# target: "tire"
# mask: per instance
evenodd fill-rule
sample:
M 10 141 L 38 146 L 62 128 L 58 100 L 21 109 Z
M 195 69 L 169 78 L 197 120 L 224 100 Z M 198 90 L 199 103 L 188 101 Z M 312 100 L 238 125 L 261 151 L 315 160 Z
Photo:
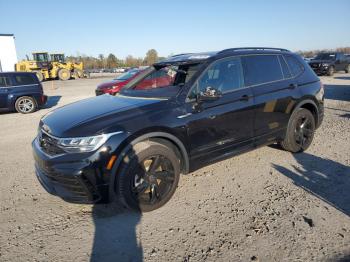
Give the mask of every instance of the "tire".
M 23 97 L 18 98 L 15 103 L 15 108 L 18 113 L 27 114 L 34 112 L 37 110 L 37 105 L 35 99 L 31 97 L 27 96 L 23 96 Z
M 58 74 L 58 78 L 63 81 L 69 80 L 71 78 L 71 74 L 70 71 L 64 68 L 60 69 L 59 68 Z
M 334 74 L 335 69 L 334 68 L 333 66 L 330 66 L 327 72 L 328 77 L 329 76 L 333 76 Z
M 315 128 L 315 119 L 312 113 L 308 109 L 300 108 L 294 111 L 289 121 L 285 137 L 281 144 L 282 148 L 293 153 L 304 152 L 311 144 L 314 136 Z
M 40 83 L 41 82 L 44 80 L 44 76 L 43 76 L 42 72 L 38 71 L 35 71 L 37 77 Z
M 74 74 L 75 72 L 78 77 L 79 78 L 83 78 L 84 76 L 84 74 L 83 70 L 79 69 L 74 69 Z
M 349 73 L 350 71 L 350 65 L 348 65 L 345 69 L 345 73 Z
M 152 141 L 146 141 L 136 144 L 123 160 L 119 169 L 116 188 L 118 192 L 120 200 L 124 205 L 131 209 L 143 212 L 151 211 L 159 208 L 169 201 L 176 189 L 178 184 L 180 173 L 180 161 L 173 149 L 164 144 Z

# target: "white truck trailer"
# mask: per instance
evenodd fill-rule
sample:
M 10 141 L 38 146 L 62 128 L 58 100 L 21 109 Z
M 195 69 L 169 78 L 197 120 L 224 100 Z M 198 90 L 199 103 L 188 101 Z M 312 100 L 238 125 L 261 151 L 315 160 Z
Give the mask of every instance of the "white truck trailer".
M 4 72 L 15 71 L 15 64 L 18 62 L 15 44 L 15 38 L 13 34 L 1 34 L 0 32 L 0 72 Z

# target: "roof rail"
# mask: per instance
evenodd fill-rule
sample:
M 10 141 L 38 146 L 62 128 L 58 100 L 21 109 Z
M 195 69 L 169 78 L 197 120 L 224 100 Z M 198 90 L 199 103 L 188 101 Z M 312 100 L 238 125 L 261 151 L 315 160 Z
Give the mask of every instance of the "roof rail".
M 237 51 L 246 50 L 270 50 L 281 51 L 290 52 L 289 50 L 281 48 L 264 47 L 243 47 L 239 48 L 233 48 L 225 49 L 217 53 L 219 54 L 227 52 Z
M 170 57 L 175 57 L 185 55 L 194 54 L 192 53 L 182 53 L 180 54 L 173 55 Z

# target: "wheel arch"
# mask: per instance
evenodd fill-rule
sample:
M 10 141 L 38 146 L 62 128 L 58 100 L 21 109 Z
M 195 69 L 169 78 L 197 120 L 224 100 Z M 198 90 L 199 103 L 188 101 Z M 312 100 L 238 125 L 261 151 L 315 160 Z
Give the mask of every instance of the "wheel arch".
M 153 132 L 148 132 L 131 139 L 127 139 L 120 145 L 121 149 L 117 150 L 118 154 L 116 162 L 115 162 L 111 171 L 111 179 L 109 182 L 109 199 L 113 200 L 116 194 L 115 190 L 116 180 L 120 166 L 123 160 L 126 155 L 133 147 L 133 146 L 142 141 L 153 140 L 157 141 L 162 140 L 167 142 L 176 147 L 177 150 L 180 154 L 181 160 L 180 158 L 181 164 L 181 173 L 186 175 L 189 171 L 189 156 L 185 146 L 183 142 L 179 138 L 172 134 L 168 132 L 162 131 L 151 131 Z
M 304 108 L 310 111 L 313 115 L 316 123 L 316 127 L 318 126 L 319 122 L 319 110 L 317 105 L 315 101 L 310 98 L 306 99 L 304 99 L 298 102 L 294 108 L 292 112 L 292 113 L 296 110 L 300 108 Z
M 13 105 L 14 107 L 18 99 L 22 98 L 23 97 L 31 97 L 34 101 L 37 108 L 38 106 L 38 102 L 35 96 L 35 94 L 31 93 L 29 94 L 18 94 L 18 95 L 16 94 L 13 99 Z

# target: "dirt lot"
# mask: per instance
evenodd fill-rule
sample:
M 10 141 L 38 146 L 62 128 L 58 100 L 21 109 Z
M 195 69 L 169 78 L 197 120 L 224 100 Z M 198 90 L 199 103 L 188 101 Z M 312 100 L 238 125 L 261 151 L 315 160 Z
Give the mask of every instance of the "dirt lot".
M 132 213 L 116 205 L 110 206 L 100 205 L 96 206 L 69 204 L 45 192 L 35 178 L 31 150 L 31 141 L 35 137 L 40 117 L 53 108 L 94 95 L 95 85 L 105 79 L 86 79 L 63 82 L 44 82 L 45 91 L 50 97 L 47 108 L 30 115 L 13 113 L 0 115 L 0 261 L 141 261 L 265 261 L 321 261 L 350 260 L 350 74 L 338 74 L 334 77 L 322 77 L 326 90 L 326 107 L 324 124 L 317 132 L 313 145 L 306 153 L 294 155 L 274 147 L 265 147 L 202 169 L 181 178 L 179 187 L 171 201 L 161 209 L 145 214 Z

